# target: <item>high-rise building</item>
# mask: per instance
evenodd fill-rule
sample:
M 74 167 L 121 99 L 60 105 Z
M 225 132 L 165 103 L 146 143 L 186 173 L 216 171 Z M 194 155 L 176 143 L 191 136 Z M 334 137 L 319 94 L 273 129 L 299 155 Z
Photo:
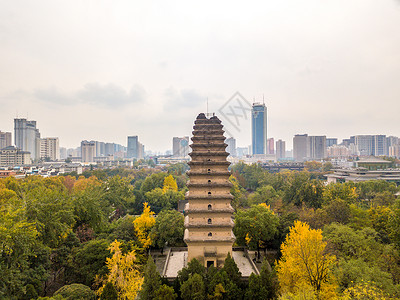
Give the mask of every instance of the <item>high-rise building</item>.
M 145 154 L 145 146 L 139 142 L 138 145 L 138 154 L 137 159 L 143 159 Z
M 187 157 L 189 152 L 189 137 L 187 136 L 183 137 L 173 137 L 173 148 L 172 152 L 174 157 Z
M 274 138 L 268 138 L 267 141 L 267 154 L 275 154 L 274 143 Z
M 55 138 L 42 138 L 41 140 L 40 157 L 43 159 L 48 158 L 52 161 L 58 160 L 60 159 L 60 155 L 59 140 L 56 136 Z
M 393 157 L 400 158 L 400 145 L 397 144 L 397 145 L 390 146 L 389 149 L 389 156 Z
M 104 143 L 104 154 L 102 155 L 107 156 L 114 155 L 116 151 L 115 150 L 115 144 L 113 143 Z
M 15 146 L 23 151 L 28 151 L 31 155 L 31 159 L 36 160 L 40 158 L 40 133 L 36 126 L 36 121 L 29 121 L 23 118 L 15 118 L 14 121 L 14 127 L 15 135 L 14 133 L 15 141 Z
M 0 149 L 2 149 L 6 147 L 11 146 L 12 144 L 11 132 L 1 132 L 0 130 Z
M 282 159 L 286 157 L 286 152 L 285 141 L 284 141 L 280 139 L 276 141 L 276 156 L 277 160 Z
M 185 199 L 189 202 L 185 205 L 185 230 L 184 239 L 188 247 L 188 253 L 187 262 L 195 258 L 206 267 L 222 267 L 229 252 L 232 256 L 232 248 L 235 238 L 232 229 L 234 224 L 232 218 L 234 210 L 231 205 L 232 196 L 230 192 L 231 185 L 229 181 L 230 173 L 228 169 L 229 163 L 226 158 L 229 154 L 225 150 L 226 146 L 221 121 L 215 116 L 208 119 L 203 113 L 196 118 L 194 128 L 191 147 L 192 151 L 189 155 L 191 156 L 189 176 L 188 193 Z
M 338 143 L 338 139 L 336 138 L 326 138 L 326 147 L 330 147 L 334 145 L 337 145 Z
M 138 136 L 128 136 L 127 149 L 127 158 L 138 158 L 139 148 L 139 143 Z
M 267 154 L 267 109 L 265 105 L 266 104 L 254 103 L 252 107 L 252 154 Z
M 399 138 L 396 136 L 391 136 L 387 137 L 387 143 L 388 147 L 398 145 L 400 144 Z
M 96 142 L 94 141 L 86 141 L 86 140 L 81 142 L 81 154 L 82 162 L 94 162 L 94 158 L 96 154 Z
M 307 160 L 309 151 L 308 134 L 298 134 L 294 136 L 293 141 L 293 156 L 295 161 L 302 161 Z
M 375 135 L 374 138 L 374 148 L 373 155 L 376 156 L 381 156 L 385 155 L 385 156 L 389 154 L 388 148 L 386 135 Z
M 309 152 L 307 154 L 307 158 L 314 160 L 314 159 L 319 160 L 323 159 L 327 157 L 327 153 L 326 150 L 327 150 L 326 143 L 326 136 L 308 136 L 308 141 L 309 145 L 308 148 Z
M 236 139 L 232 137 L 225 139 L 225 143 L 227 144 L 227 148 L 226 150 L 232 157 L 236 157 Z
M 63 160 L 67 158 L 68 157 L 67 154 L 67 149 L 64 147 L 60 147 L 59 150 L 60 148 L 59 153 L 60 159 Z
M 372 155 L 377 156 L 388 155 L 389 151 L 388 138 L 384 135 L 356 135 L 354 138 L 355 144 L 361 156 L 370 156 Z M 389 142 L 393 141 L 391 139 Z

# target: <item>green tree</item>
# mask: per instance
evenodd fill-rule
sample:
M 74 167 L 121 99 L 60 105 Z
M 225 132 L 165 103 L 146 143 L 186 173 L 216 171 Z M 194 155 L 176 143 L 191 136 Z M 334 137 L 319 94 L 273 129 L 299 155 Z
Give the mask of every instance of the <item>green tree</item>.
M 141 186 L 141 191 L 144 193 L 154 190 L 156 188 L 160 188 L 162 190 L 165 177 L 169 174 L 162 172 L 159 173 L 156 173 L 152 174 L 149 176 L 147 176 Z
M 247 206 L 247 199 L 245 193 L 247 192 L 240 185 L 238 181 L 234 175 L 229 176 L 229 180 L 232 184 L 232 186 L 230 191 L 234 198 L 233 198 L 232 202 L 232 206 L 236 209 L 240 207 L 244 207 Z
M 161 278 L 158 272 L 157 271 L 156 266 L 151 255 L 150 255 L 146 264 L 144 274 L 144 280 L 140 291 L 139 294 L 140 299 L 146 300 L 148 299 L 149 300 L 154 299 L 156 295 L 156 291 L 160 288 L 161 284 Z
M 258 188 L 254 193 L 249 195 L 248 200 L 248 201 L 250 205 L 254 205 L 263 203 L 270 204 L 280 197 L 279 196 L 279 195 L 271 185 L 266 185 Z
M 117 218 L 122 215 L 132 212 L 135 205 L 135 197 L 133 193 L 133 187 L 130 183 L 130 180 L 127 178 L 122 178 L 118 175 L 108 179 L 102 186 L 104 191 L 102 197 L 102 201 L 104 201 L 114 208 L 114 218 Z
M 225 270 L 222 269 L 216 273 L 215 274 L 209 284 L 208 289 L 210 295 L 214 294 L 215 290 L 218 285 L 222 285 L 222 286 L 225 292 L 223 293 L 224 299 L 241 299 L 243 294 L 241 289 L 236 285 Z
M 35 223 L 29 222 L 25 219 L 25 211 L 22 207 L 21 203 L 10 203 L 10 201 L 0 206 L 0 294 L 0 298 L 22 297 L 25 291 L 24 287 L 27 281 L 26 274 L 30 267 L 30 260 L 36 255 L 35 250 L 37 243 L 38 232 L 36 229 Z
M 100 300 L 118 300 L 118 295 L 117 291 L 114 286 L 111 282 L 108 282 L 105 286 L 100 296 Z
M 188 264 L 188 266 L 178 271 L 178 274 L 177 279 L 182 286 L 183 282 L 184 282 L 188 280 L 191 275 L 198 274 L 203 278 L 204 278 L 206 274 L 206 270 L 204 266 L 196 259 L 194 257 Z
M 260 248 L 265 247 L 267 242 L 273 240 L 278 231 L 279 218 L 264 204 L 252 206 L 250 209 L 244 210 L 238 210 L 235 214 L 235 226 L 233 230 L 237 239 L 236 242 L 240 245 L 248 245 L 252 249 L 257 249 L 258 257 L 260 257 Z
M 184 218 L 182 214 L 175 210 L 162 210 L 156 218 L 155 224 L 152 230 L 154 235 L 154 244 L 162 249 L 167 243 L 170 246 L 175 246 L 179 245 L 183 243 L 184 227 Z
M 25 195 L 26 207 L 26 214 L 29 221 L 37 223 L 37 229 L 40 233 L 39 237 L 43 242 L 44 244 L 53 248 L 57 247 L 58 245 L 71 229 L 75 222 L 72 201 L 66 191 L 62 191 L 55 189 L 47 189 L 42 186 L 38 186 L 32 189 Z
M 202 276 L 198 274 L 194 274 L 189 276 L 188 280 L 187 280 L 182 284 L 180 289 L 181 291 L 181 296 L 183 300 L 201 300 L 205 299 L 205 286 L 204 281 Z
M 355 183 L 349 182 L 345 183 L 331 183 L 326 186 L 323 192 L 323 195 L 324 203 L 327 204 L 336 199 L 341 199 L 345 201 L 350 204 L 355 203 L 358 199 L 359 195 L 358 194 L 357 189 L 354 184 Z
M 260 276 L 260 280 L 262 287 L 263 292 L 265 296 L 269 299 L 274 299 L 277 297 L 278 291 L 278 282 L 276 274 L 277 273 L 273 270 L 272 270 L 266 258 L 264 258 L 264 259 L 261 266 Z
M 389 215 L 388 224 L 390 231 L 389 235 L 392 240 L 397 246 L 400 250 L 400 200 L 398 199 L 397 199 L 392 208 L 392 213 Z
M 242 276 L 237 265 L 234 260 L 231 256 L 229 252 L 225 260 L 222 270 L 226 272 L 229 278 L 238 286 L 242 285 L 241 284 L 241 276 Z
M 95 239 L 97 240 L 92 240 L 84 244 L 82 248 L 77 251 L 73 258 L 73 263 L 71 267 L 71 270 L 74 274 L 73 278 L 75 282 L 84 284 L 91 287 L 94 282 L 96 275 L 103 276 L 107 274 L 108 270 L 106 263 L 107 258 L 110 258 L 111 256 L 109 249 L 110 244 L 107 240 L 103 239 Z
M 263 286 L 261 282 L 260 276 L 253 273 L 250 274 L 249 280 L 248 287 L 245 294 L 245 299 L 261 300 L 268 299 L 265 294 L 263 288 Z
M 89 287 L 82 284 L 78 284 L 74 283 L 75 284 L 67 285 L 62 287 L 54 293 L 54 296 L 60 295 L 67 300 L 81 300 L 86 299 L 91 300 L 95 300 L 96 298 L 95 292 L 90 289 Z
M 156 291 L 154 300 L 174 300 L 177 298 L 177 294 L 175 293 L 173 288 L 165 284 L 164 284 Z
M 326 213 L 327 218 L 327 222 L 328 222 L 332 223 L 333 222 L 345 224 L 348 223 L 351 215 L 351 210 L 349 205 L 347 201 L 337 198 L 330 201 L 330 202 L 323 206 L 323 209 Z
M 324 227 L 323 235 L 329 242 L 332 249 L 334 250 L 337 257 L 346 259 L 355 258 L 360 258 L 366 261 L 374 261 L 381 251 L 382 245 L 377 241 L 378 237 L 376 231 L 371 228 L 367 227 L 360 230 L 355 230 L 349 226 L 333 223 Z

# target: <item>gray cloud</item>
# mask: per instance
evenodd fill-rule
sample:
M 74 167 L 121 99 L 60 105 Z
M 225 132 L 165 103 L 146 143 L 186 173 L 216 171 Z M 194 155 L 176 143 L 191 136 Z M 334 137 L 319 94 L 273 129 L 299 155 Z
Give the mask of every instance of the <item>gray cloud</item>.
M 102 85 L 98 83 L 90 83 L 85 85 L 82 89 L 72 93 L 67 93 L 53 86 L 45 89 L 38 89 L 33 92 L 34 97 L 40 100 L 53 105 L 69 105 L 84 104 L 95 105 L 103 107 L 118 108 L 135 103 L 143 102 L 146 96 L 146 92 L 141 86 L 135 85 L 128 91 L 121 87 L 111 83 L 110 84 Z
M 114 84 L 101 85 L 97 83 L 91 83 L 85 85 L 83 89 L 76 94 L 83 102 L 95 105 L 100 105 L 114 107 L 119 107 L 134 103 L 142 102 L 145 98 L 145 90 L 141 87 L 136 85 L 131 88 L 129 92 L 122 88 Z
M 205 105 L 207 98 L 206 96 L 202 95 L 197 91 L 193 89 L 187 89 L 177 90 L 172 87 L 165 89 L 165 95 L 168 101 L 164 105 L 164 109 L 169 111 L 174 110 L 179 110 L 185 108 L 194 108 L 198 107 L 203 104 Z

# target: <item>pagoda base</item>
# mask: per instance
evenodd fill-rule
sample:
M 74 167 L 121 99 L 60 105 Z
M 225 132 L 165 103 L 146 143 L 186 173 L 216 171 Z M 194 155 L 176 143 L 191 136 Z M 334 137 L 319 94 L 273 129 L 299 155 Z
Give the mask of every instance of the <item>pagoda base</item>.
M 223 266 L 228 253 L 232 254 L 232 250 L 233 242 L 229 241 L 230 242 L 220 241 L 218 242 L 210 243 L 206 244 L 199 242 L 187 242 L 188 248 L 188 262 L 195 258 L 203 265 L 208 268 L 212 265 L 219 268 Z

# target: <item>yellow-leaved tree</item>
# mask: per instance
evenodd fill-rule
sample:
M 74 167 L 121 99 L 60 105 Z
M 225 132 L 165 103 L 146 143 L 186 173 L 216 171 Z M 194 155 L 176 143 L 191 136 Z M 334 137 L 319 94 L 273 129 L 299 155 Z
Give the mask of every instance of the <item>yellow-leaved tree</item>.
M 114 255 L 110 258 L 107 258 L 106 263 L 109 273 L 107 277 L 103 280 L 103 284 L 96 293 L 100 296 L 101 295 L 105 286 L 108 282 L 112 283 L 116 289 L 118 293 L 118 299 L 136 299 L 137 294 L 141 287 L 143 282 L 143 278 L 139 270 L 136 260 L 135 250 L 130 251 L 126 254 L 123 254 L 120 248 L 121 243 L 116 240 L 110 245 L 110 252 Z
M 144 249 L 147 249 L 152 243 L 151 229 L 155 224 L 154 212 L 150 211 L 150 205 L 149 207 L 147 202 L 145 202 L 142 214 L 133 221 L 135 230 L 137 236 L 139 241 Z
M 178 191 L 178 187 L 176 181 L 172 175 L 169 175 L 165 177 L 163 185 L 163 193 L 165 193 L 169 190 L 171 190 L 176 192 Z
M 290 228 L 289 233 L 281 246 L 282 258 L 277 262 L 276 269 L 282 294 L 289 293 L 295 293 L 309 287 L 313 288 L 319 298 L 328 299 L 336 297 L 337 284 L 331 270 L 336 262 L 336 256 L 326 253 L 326 247 L 327 243 L 323 241 L 322 231 L 310 229 L 309 224 L 298 221 L 295 221 L 294 226 Z

